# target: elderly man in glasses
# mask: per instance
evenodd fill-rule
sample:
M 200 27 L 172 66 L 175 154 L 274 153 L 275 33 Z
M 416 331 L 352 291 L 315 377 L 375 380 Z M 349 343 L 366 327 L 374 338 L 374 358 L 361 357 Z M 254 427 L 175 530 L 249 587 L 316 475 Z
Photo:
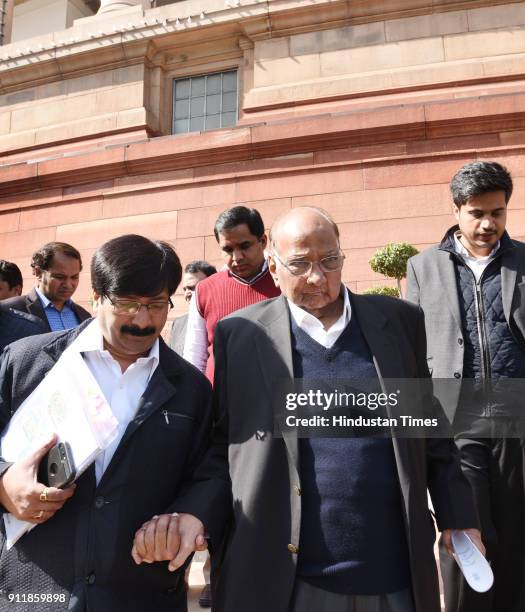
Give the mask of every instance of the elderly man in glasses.
M 74 484 L 61 490 L 38 483 L 37 470 L 39 462 L 53 444 L 53 439 L 22 461 L 12 464 L 0 461 L 0 503 L 3 511 L 38 525 L 7 551 L 0 534 L 0 609 L 8 606 L 8 594 L 21 595 L 14 599 L 16 611 L 53 610 L 112 612 L 119 610 L 142 612 L 146 610 L 186 612 L 186 600 L 183 571 L 172 572 L 167 564 L 135 564 L 130 554 L 136 530 L 153 515 L 165 514 L 172 518 L 170 540 L 178 538 L 179 528 L 192 535 L 192 547 L 204 548 L 204 529 L 213 541 L 228 509 L 229 492 L 226 482 L 207 494 L 213 502 L 209 514 L 172 516 L 185 501 L 181 493 L 191 491 L 190 480 L 208 445 L 211 421 L 210 405 L 211 387 L 204 376 L 165 345 L 160 336 L 172 303 L 170 299 L 181 279 L 181 264 L 171 245 L 128 234 L 105 243 L 94 253 L 91 270 L 96 317 L 73 329 L 25 339 L 10 345 L 3 353 L 0 372 L 0 423 L 3 429 L 13 414 L 49 371 L 66 348 L 79 352 L 99 385 L 119 423 L 116 438 Z
M 275 221 L 270 237 L 269 268 L 283 295 L 236 312 L 218 323 L 215 336 L 216 449 L 222 449 L 229 441 L 229 468 L 232 486 L 234 519 L 222 560 L 214 597 L 214 612 L 327 612 L 440 612 L 437 570 L 433 554 L 434 528 L 427 506 L 427 486 L 433 499 L 438 525 L 450 545 L 451 529 L 468 529 L 473 540 L 482 548 L 470 489 L 460 470 L 457 451 L 449 439 L 406 439 L 362 433 L 357 437 L 335 437 L 335 428 L 324 437 L 301 437 L 297 429 L 286 430 L 273 418 L 280 385 L 295 379 L 321 381 L 324 388 L 344 379 L 379 387 L 389 378 L 428 378 L 423 317 L 419 309 L 400 300 L 378 296 L 359 296 L 348 291 L 341 282 L 344 256 L 340 248 L 338 228 L 326 212 L 314 207 L 294 208 Z M 155 538 L 138 536 L 139 552 L 149 559 L 155 552 Z M 217 455 L 209 467 L 210 478 L 219 465 Z

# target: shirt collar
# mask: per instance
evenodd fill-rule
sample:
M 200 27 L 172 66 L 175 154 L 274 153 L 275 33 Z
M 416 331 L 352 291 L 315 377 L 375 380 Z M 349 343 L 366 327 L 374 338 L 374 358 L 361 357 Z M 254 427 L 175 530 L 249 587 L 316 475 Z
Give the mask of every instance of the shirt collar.
M 44 307 L 45 309 L 51 303 L 50 301 L 42 292 L 38 287 L 35 287 L 35 290 L 38 296 Z
M 494 257 L 500 247 L 500 241 L 498 241 L 492 250 L 487 256 L 481 257 L 476 257 L 472 256 L 466 248 L 462 244 L 459 239 L 461 235 L 460 231 L 456 231 L 454 234 L 454 239 L 455 249 L 457 253 L 466 259 L 479 261 L 480 262 L 488 261 Z
M 94 318 L 78 336 L 71 346 L 79 353 L 89 352 L 110 353 L 104 347 L 104 340 L 101 328 L 97 318 Z M 142 357 L 137 360 L 143 359 L 147 360 L 152 359 L 156 366 L 159 362 L 159 339 L 157 338 L 151 348 L 147 356 L 148 357 Z
M 289 306 L 291 315 L 294 319 L 296 324 L 300 327 L 305 323 L 314 323 L 320 325 L 322 325 L 321 321 L 300 307 L 293 303 L 290 299 L 286 298 Z M 344 285 L 341 285 L 340 296 L 342 292 L 344 303 L 343 312 L 338 321 L 342 319 L 344 320 L 344 327 L 349 323 L 351 316 L 351 306 L 348 293 Z
M 39 298 L 43 305 L 44 309 L 51 305 L 51 307 L 55 308 L 54 304 L 49 300 L 38 287 L 35 287 L 35 290 Z M 72 302 L 73 301 L 69 298 L 64 302 L 64 306 L 70 306 Z
M 268 269 L 268 263 L 266 259 L 265 259 L 262 267 L 260 272 L 250 279 L 245 279 L 240 277 L 234 273 L 226 266 L 226 268 L 231 276 L 242 283 L 250 285 L 254 283 L 261 277 L 265 274 Z

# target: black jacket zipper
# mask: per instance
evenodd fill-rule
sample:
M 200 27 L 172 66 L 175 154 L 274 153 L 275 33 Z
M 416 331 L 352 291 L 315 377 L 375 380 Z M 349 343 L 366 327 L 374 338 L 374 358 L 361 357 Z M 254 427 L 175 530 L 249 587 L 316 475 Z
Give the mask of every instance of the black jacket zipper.
M 481 288 L 482 281 L 485 270 L 478 281 L 474 278 L 475 297 L 476 305 L 476 314 L 480 347 L 481 368 L 482 372 L 482 378 L 487 379 L 491 378 L 490 356 L 486 331 L 483 295 Z
M 463 260 L 464 265 L 473 276 L 477 328 L 480 348 L 481 374 L 481 381 L 483 389 L 484 405 L 484 414 L 489 415 L 492 403 L 491 380 L 492 372 L 491 374 L 490 355 L 486 332 L 484 303 L 482 289 L 482 284 L 483 278 L 487 269 L 491 264 L 493 259 L 484 269 L 478 281 L 477 281 L 473 271 Z

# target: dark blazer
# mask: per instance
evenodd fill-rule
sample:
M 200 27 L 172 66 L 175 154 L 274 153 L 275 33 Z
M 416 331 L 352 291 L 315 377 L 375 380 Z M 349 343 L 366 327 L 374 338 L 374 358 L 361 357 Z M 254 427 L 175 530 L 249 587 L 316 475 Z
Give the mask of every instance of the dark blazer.
M 439 245 L 435 245 L 410 259 L 407 266 L 407 299 L 421 307 L 425 314 L 427 341 L 427 355 L 428 365 L 433 377 L 437 379 L 457 379 L 457 384 L 440 385 L 439 398 L 451 421 L 454 417 L 461 388 L 460 382 L 463 372 L 464 349 L 462 324 L 454 262 L 451 253 L 440 249 Z M 501 255 L 501 276 L 503 308 L 506 320 L 510 327 L 516 329 L 521 338 L 525 337 L 525 243 L 512 240 L 514 248 Z
M 292 432 L 283 434 L 284 438 L 274 436 L 273 414 L 274 392 L 280 380 L 290 380 L 293 374 L 289 309 L 284 296 L 260 303 L 237 312 L 218 323 L 215 335 L 216 370 L 214 387 L 217 415 L 216 443 L 220 447 L 229 442 L 229 462 L 233 496 L 234 520 L 222 558 L 214 604 L 214 612 L 287 612 L 294 584 L 301 520 L 301 479 L 297 436 Z M 457 452 L 452 441 L 444 439 L 394 439 L 393 444 L 402 497 L 412 579 L 412 589 L 417 612 L 440 612 L 437 571 L 433 551 L 435 533 L 427 501 L 427 485 L 431 493 L 439 529 L 476 527 L 477 521 L 469 487 L 460 470 Z M 353 313 L 357 316 L 373 357 L 382 385 L 385 378 L 428 378 L 423 317 L 419 309 L 398 299 L 350 294 Z
M 0 354 L 6 345 L 25 337 L 44 333 L 47 331 L 42 321 L 38 318 L 27 313 L 14 310 L 0 303 Z
M 29 293 L 24 295 L 7 299 L 2 302 L 5 305 L 14 309 L 34 315 L 43 321 L 46 327 L 45 331 L 51 331 L 44 309 L 35 289 L 32 289 Z M 81 306 L 72 301 L 71 307 L 78 319 L 80 323 L 92 317 L 90 313 Z
M 159 363 L 140 402 L 136 416 L 130 423 L 108 467 L 97 486 L 93 464 L 78 480 L 75 494 L 56 515 L 21 538 L 10 551 L 5 551 L 4 536 L 0 535 L 0 559 L 1 593 L 44 593 L 63 594 L 65 603 L 53 603 L 53 610 L 83 612 L 88 609 L 100 612 L 160 610 L 174 612 L 186 610 L 183 571 L 170 574 L 165 563 L 135 565 L 130 554 L 135 531 L 154 515 L 174 511 L 188 489 L 193 490 L 193 499 L 199 499 L 199 484 L 189 487 L 193 478 L 198 479 L 197 465 L 207 449 L 211 422 L 211 388 L 205 377 L 192 366 L 174 353 L 160 340 Z M 22 340 L 10 345 L 2 355 L 0 365 L 0 425 L 3 429 L 14 412 L 53 366 L 60 355 L 87 324 L 77 328 Z M 220 538 L 219 529 L 225 519 L 220 509 L 228 506 L 229 492 L 227 482 L 216 481 L 216 489 L 207 488 L 206 494 L 213 499 L 209 513 L 194 511 L 206 527 L 212 540 Z M 35 604 L 18 605 L 17 610 L 33 612 Z

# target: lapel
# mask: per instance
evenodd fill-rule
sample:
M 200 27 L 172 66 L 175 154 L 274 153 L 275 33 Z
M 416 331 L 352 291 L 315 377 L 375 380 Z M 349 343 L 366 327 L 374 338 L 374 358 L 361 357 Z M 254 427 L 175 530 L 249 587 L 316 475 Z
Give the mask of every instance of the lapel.
M 51 331 L 44 309 L 41 302 L 35 289 L 32 289 L 26 296 L 26 303 L 27 311 L 42 320 L 46 326 L 49 331 Z
M 517 253 L 517 249 L 509 249 L 502 257 L 501 266 L 502 300 L 505 318 L 508 324 L 511 320 L 511 310 L 513 297 L 516 283 L 518 262 Z
M 372 354 L 373 360 L 381 385 L 384 378 L 405 378 L 406 372 L 403 367 L 403 359 L 400 351 L 398 338 L 392 334 L 388 324 L 388 320 L 381 308 L 368 298 L 349 292 L 353 316 L 355 315 Z
M 404 357 L 400 350 L 398 334 L 393 334 L 389 328 L 388 320 L 380 307 L 370 300 L 363 296 L 350 293 L 352 308 L 360 325 L 361 330 L 369 346 L 377 372 L 382 391 L 385 393 L 389 392 L 385 384 L 384 378 L 405 378 L 407 374 L 403 364 L 405 363 Z M 410 454 L 410 440 L 406 440 L 393 435 L 392 440 L 399 480 L 405 508 L 406 516 L 408 516 L 410 480 L 409 476 Z
M 257 358 L 262 379 L 266 387 L 268 397 L 272 398 L 277 381 L 293 379 L 293 369 L 290 328 L 290 317 L 285 297 L 281 296 L 271 302 L 265 309 L 257 321 L 265 328 L 265 335 L 257 334 L 255 341 Z M 290 431 L 283 431 L 282 433 L 289 458 L 289 464 L 294 467 L 298 474 L 299 468 L 299 457 L 297 433 L 295 428 Z
M 182 369 L 177 357 L 165 344 L 159 337 L 159 363 L 149 382 L 143 395 L 140 399 L 135 417 L 130 421 L 116 450 L 97 487 L 102 486 L 118 465 L 132 436 L 145 421 L 171 399 L 176 393 L 176 386 L 169 380 L 175 375 L 181 373 Z
M 84 321 L 90 318 L 92 318 L 91 315 L 80 306 L 76 303 L 72 301 L 71 304 L 71 308 L 75 314 L 79 322 L 79 323 Z
M 447 296 L 444 301 L 448 306 L 458 328 L 462 328 L 461 318 L 459 304 L 455 271 L 455 267 L 452 258 L 452 254 L 446 251 L 438 250 L 436 260 L 437 267 L 440 280 L 441 288 L 437 287 L 435 289 Z

